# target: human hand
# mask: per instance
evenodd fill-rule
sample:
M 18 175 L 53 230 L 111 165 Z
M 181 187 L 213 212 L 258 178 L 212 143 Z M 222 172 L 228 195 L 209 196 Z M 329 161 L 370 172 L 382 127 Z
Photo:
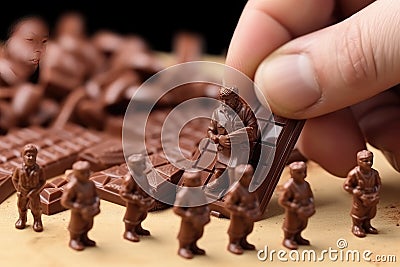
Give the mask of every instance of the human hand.
M 300 1 L 292 0 L 249 0 L 243 12 L 233 35 L 225 63 L 239 70 L 255 81 L 259 91 L 255 91 L 260 101 L 268 104 L 275 114 L 294 119 L 307 119 L 301 135 L 296 145 L 303 155 L 319 164 L 332 174 L 343 177 L 356 165 L 356 153 L 366 146 L 365 141 L 382 151 L 393 167 L 400 172 L 400 144 L 397 140 L 400 132 L 400 104 L 399 89 L 387 90 L 400 83 L 400 41 L 399 15 L 400 9 L 400 2 L 392 0 L 331 0 L 327 1 L 311 0 Z
M 219 140 L 219 144 L 223 146 L 223 147 L 230 148 L 231 144 L 231 143 L 229 135 L 220 135 Z

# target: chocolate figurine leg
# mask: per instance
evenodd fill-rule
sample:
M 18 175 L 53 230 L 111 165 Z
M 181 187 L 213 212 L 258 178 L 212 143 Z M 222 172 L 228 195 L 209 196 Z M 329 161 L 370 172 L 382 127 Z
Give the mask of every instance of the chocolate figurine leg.
M 85 233 L 81 235 L 81 238 L 82 242 L 85 246 L 92 247 L 96 246 L 96 242 L 95 241 L 90 239 L 88 236 L 88 232 L 85 232 Z
M 42 232 L 43 230 L 43 226 L 41 218 L 41 216 L 34 216 L 34 219 L 33 230 L 37 232 Z
M 367 219 L 367 221 L 366 219 L 363 225 L 363 229 L 365 230 L 365 232 L 372 234 L 378 234 L 378 230 L 371 225 L 371 220 Z
M 42 232 L 43 230 L 43 226 L 41 218 L 41 213 L 40 201 L 39 197 L 38 197 L 34 199 L 32 198 L 30 202 L 31 213 L 32 213 L 34 220 L 33 226 L 33 230 L 37 232 Z
M 85 248 L 84 244 L 81 241 L 81 236 L 80 234 L 76 234 L 72 233 L 71 232 L 70 237 L 69 247 L 75 250 L 80 251 L 84 250 Z
M 190 248 L 191 246 L 191 245 L 186 243 L 180 242 L 179 250 L 178 251 L 178 255 L 179 255 L 184 258 L 188 259 L 192 259 L 194 257 L 193 253 Z
M 366 236 L 366 234 L 362 226 L 363 222 L 361 220 L 353 218 L 353 220 L 352 233 L 356 236 L 361 238 Z
M 19 217 L 15 224 L 15 227 L 18 229 L 24 229 L 26 227 L 27 215 L 27 211 L 19 211 Z
M 245 237 L 241 239 L 240 244 L 243 249 L 248 250 L 255 250 L 255 245 L 248 243 L 248 240 L 247 242 L 246 237 Z
M 147 230 L 142 228 L 141 224 L 137 225 L 135 228 L 135 232 L 139 235 L 146 236 L 150 236 L 150 231 Z
M 291 233 L 284 232 L 284 239 L 282 244 L 287 248 L 293 250 L 298 249 L 298 245 L 294 239 L 295 239 L 295 234 Z
M 243 249 L 241 245 L 241 238 L 232 236 L 230 236 L 229 239 L 230 239 L 229 242 L 227 249 L 229 249 L 227 250 L 234 254 L 238 254 L 239 255 L 244 253 Z
M 204 255 L 206 254 L 205 250 L 202 249 L 197 246 L 196 242 L 195 242 L 191 245 L 190 250 L 191 250 L 193 254 L 198 255 Z
M 305 239 L 301 236 L 301 232 L 300 232 L 296 234 L 295 237 L 295 242 L 299 245 L 310 245 L 310 241 L 306 239 Z
M 135 242 L 139 242 L 140 240 L 139 236 L 136 233 L 134 229 L 135 229 L 135 225 L 130 224 L 126 223 L 125 224 L 125 231 L 123 235 L 124 239 L 128 240 L 129 241 Z

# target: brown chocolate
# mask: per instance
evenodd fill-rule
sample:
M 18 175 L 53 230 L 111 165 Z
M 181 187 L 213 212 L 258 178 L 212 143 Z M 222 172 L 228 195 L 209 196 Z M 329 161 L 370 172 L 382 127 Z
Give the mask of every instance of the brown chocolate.
M 124 239 L 134 242 L 140 241 L 140 236 L 150 236 L 150 231 L 143 228 L 142 223 L 146 218 L 149 210 L 153 208 L 155 203 L 155 199 L 147 193 L 151 188 L 148 182 L 147 176 L 145 172 L 146 168 L 146 161 L 143 154 L 132 154 L 127 158 L 127 163 L 131 172 L 128 172 L 123 178 L 123 182 L 120 188 L 119 194 L 122 200 L 125 201 L 126 211 L 124 217 L 125 230 L 123 235 Z
M 82 127 L 75 124 L 67 124 L 62 128 L 45 128 L 38 126 L 32 126 L 25 128 L 11 130 L 8 134 L 0 137 L 0 173 L 2 178 L 0 183 L 1 201 L 3 201 L 10 195 L 15 192 L 14 188 L 10 186 L 11 173 L 22 163 L 21 150 L 25 144 L 32 143 L 38 147 L 39 151 L 36 159 L 38 164 L 43 168 L 44 175 L 46 179 L 52 178 L 58 175 L 63 174 L 66 170 L 71 168 L 72 164 L 77 160 L 79 153 L 90 147 L 94 146 L 108 137 L 103 133 L 94 131 L 90 131 Z M 52 209 L 43 208 L 51 213 Z M 48 190 L 55 194 L 54 190 Z M 47 199 L 43 195 L 41 199 Z M 47 203 L 42 203 L 42 205 L 47 205 Z M 44 193 L 49 194 L 49 192 Z
M 353 195 L 353 199 L 352 208 L 350 214 L 352 218 L 352 226 L 351 230 L 354 235 L 361 238 L 366 236 L 366 234 L 377 234 L 378 230 L 371 225 L 371 221 L 376 215 L 377 211 L 377 207 L 380 197 L 379 195 L 381 186 L 381 179 L 379 173 L 372 167 L 374 154 L 370 151 L 366 150 L 362 150 L 357 153 L 357 166 L 352 169 L 348 174 L 343 186 L 344 190 Z
M 210 221 L 210 209 L 206 200 L 206 196 L 201 188 L 201 175 L 199 171 L 185 171 L 183 178 L 185 186 L 178 191 L 174 205 L 173 210 L 175 214 L 181 217 L 181 222 L 179 232 L 177 236 L 179 242 L 178 255 L 186 259 L 192 259 L 196 255 L 204 255 L 206 254 L 205 250 L 198 247 L 197 242 L 203 235 L 205 225 L 207 225 Z
M 37 232 L 43 231 L 43 226 L 41 218 L 42 214 L 40 200 L 40 194 L 46 182 L 46 178 L 44 175 L 43 169 L 36 161 L 38 152 L 38 148 L 33 144 L 30 143 L 25 145 L 21 151 L 21 154 L 23 163 L 14 169 L 11 179 L 17 193 L 18 202 L 17 203 L 19 217 L 15 224 L 16 229 L 23 229 L 26 227 L 27 219 L 27 212 L 30 208 L 34 220 L 33 225 L 33 230 Z
M 67 209 L 61 204 L 61 197 L 65 189 L 66 184 L 69 182 L 69 177 L 64 175 L 54 179 L 51 181 L 46 183 L 46 186 L 40 194 L 41 206 L 43 214 L 48 215 L 52 215 L 61 212 Z
M 301 236 L 302 231 L 304 231 L 308 223 L 309 218 L 315 213 L 315 207 L 313 193 L 309 183 L 305 179 L 307 175 L 307 166 L 305 162 L 300 161 L 294 162 L 289 165 L 291 178 L 285 183 L 279 197 L 278 202 L 281 206 L 285 208 L 285 216 L 283 226 L 282 228 L 284 232 L 284 238 L 282 242 L 283 246 L 289 249 L 298 249 L 298 245 L 308 245 L 310 244 L 309 240 L 305 239 Z
M 247 237 L 253 230 L 254 222 L 258 220 L 261 215 L 258 198 L 255 194 L 248 191 L 250 183 L 254 173 L 253 167 L 249 164 L 243 164 L 236 167 L 233 175 L 235 176 L 233 180 L 238 181 L 238 182 L 234 184 L 225 197 L 225 206 L 230 212 L 230 224 L 228 229 L 229 241 L 227 249 L 234 254 L 243 254 L 244 250 L 255 250 L 255 246 L 247 241 Z
M 94 217 L 100 213 L 100 199 L 97 194 L 95 184 L 89 179 L 90 173 L 90 163 L 86 161 L 76 161 L 72 167 L 73 171 L 71 179 L 66 186 L 61 198 L 61 205 L 70 210 L 71 215 L 68 228 L 70 234 L 69 247 L 75 250 L 80 251 L 85 249 L 85 247 L 91 247 L 96 246 L 96 242 L 88 237 L 88 232 L 92 229 L 94 221 Z

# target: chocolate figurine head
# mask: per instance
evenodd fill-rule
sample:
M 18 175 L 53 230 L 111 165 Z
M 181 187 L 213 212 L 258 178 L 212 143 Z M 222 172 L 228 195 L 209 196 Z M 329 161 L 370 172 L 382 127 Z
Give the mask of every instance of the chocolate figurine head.
M 290 164 L 289 163 L 290 173 L 291 177 L 295 180 L 294 181 L 299 183 L 300 182 L 304 181 L 307 175 L 307 167 L 306 163 L 301 161 L 297 161 Z
M 128 157 L 127 162 L 128 167 L 134 172 L 137 173 L 142 173 L 146 168 L 146 161 L 144 156 L 145 155 L 137 153 L 139 154 L 133 154 Z
M 23 160 L 25 165 L 28 166 L 32 166 L 36 163 L 36 159 L 38 152 L 38 150 L 36 146 L 32 144 L 28 144 L 24 146 L 24 147 L 21 154 L 22 154 Z
M 225 105 L 230 107 L 231 109 L 235 110 L 239 103 L 239 96 L 238 94 L 239 92 L 237 87 L 225 87 L 221 86 L 219 92 L 219 98 L 221 102 Z
M 87 161 L 78 161 L 74 163 L 72 167 L 74 175 L 80 182 L 83 182 L 88 180 L 90 175 L 90 163 Z
M 364 170 L 368 170 L 372 168 L 373 162 L 373 154 L 371 151 L 367 150 L 362 150 L 357 153 L 357 163 L 360 168 Z
M 182 176 L 184 183 L 185 186 L 190 187 L 196 187 L 201 186 L 201 172 L 197 171 L 186 171 Z

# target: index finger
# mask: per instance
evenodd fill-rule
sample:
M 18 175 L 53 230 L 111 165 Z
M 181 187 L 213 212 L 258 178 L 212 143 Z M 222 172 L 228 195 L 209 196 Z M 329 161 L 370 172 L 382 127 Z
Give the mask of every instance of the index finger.
M 328 0 L 324 1 L 316 0 L 305 0 L 301 1 L 295 0 L 249 0 L 244 8 L 231 40 L 227 55 L 225 64 L 242 72 L 253 80 L 257 68 L 261 61 L 273 51 L 280 46 L 296 37 L 327 26 L 331 21 L 334 5 L 334 0 Z

